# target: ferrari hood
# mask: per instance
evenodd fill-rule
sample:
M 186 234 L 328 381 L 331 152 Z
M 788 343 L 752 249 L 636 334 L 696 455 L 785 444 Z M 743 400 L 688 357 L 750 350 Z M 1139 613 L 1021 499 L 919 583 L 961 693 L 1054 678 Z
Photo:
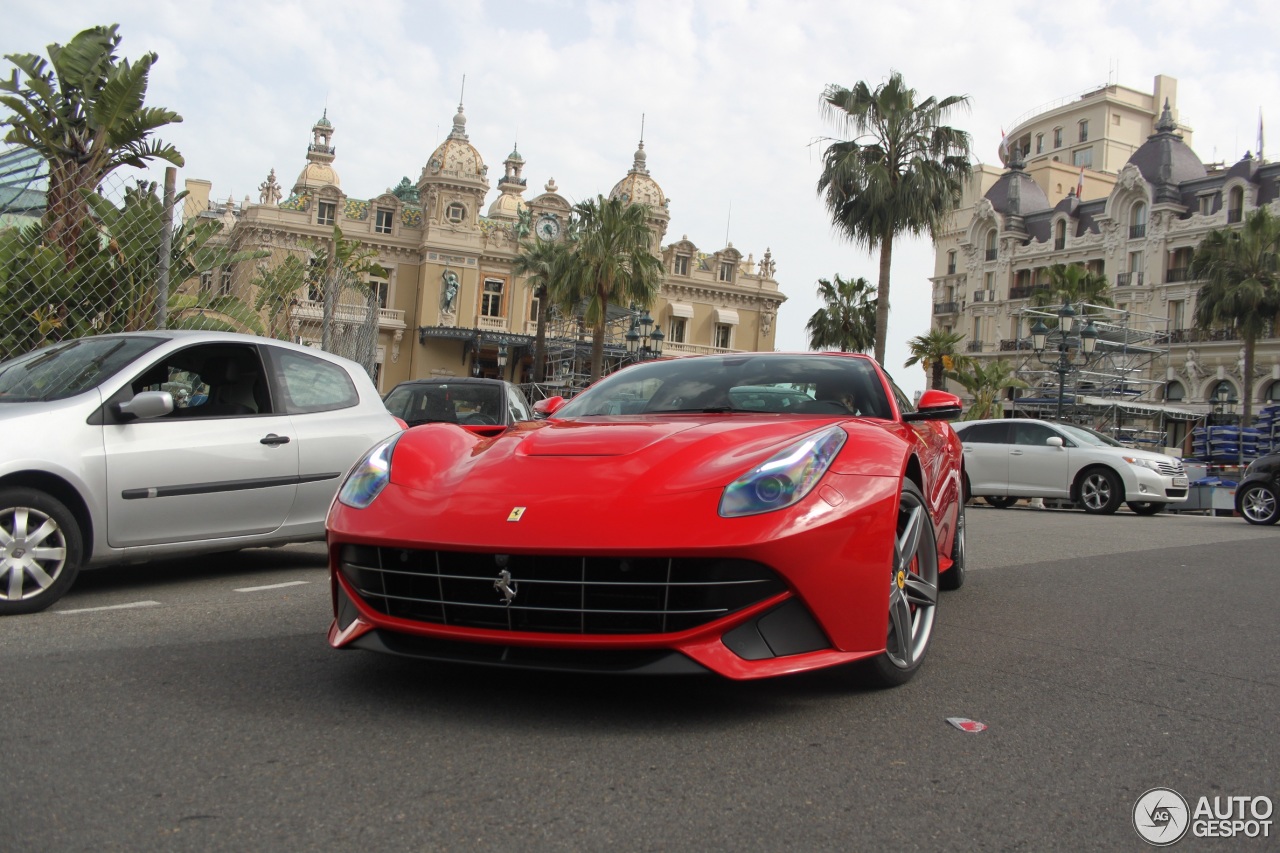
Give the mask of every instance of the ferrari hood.
M 544 421 L 521 424 L 496 437 L 484 440 L 452 425 L 428 425 L 408 431 L 397 444 L 392 464 L 391 483 L 411 489 L 451 496 L 461 494 L 596 494 L 603 497 L 625 489 L 632 496 L 722 487 L 799 437 L 827 428 L 834 420 L 737 415 L 680 416 L 663 420 L 594 418 L 574 421 Z

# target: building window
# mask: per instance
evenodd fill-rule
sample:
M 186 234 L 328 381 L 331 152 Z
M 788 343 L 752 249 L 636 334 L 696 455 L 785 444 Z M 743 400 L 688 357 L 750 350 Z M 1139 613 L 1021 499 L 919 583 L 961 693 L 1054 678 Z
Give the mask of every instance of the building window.
M 1093 147 L 1073 151 L 1073 165 L 1078 168 L 1092 168 L 1093 164 Z
M 1131 209 L 1130 216 L 1130 224 L 1129 235 L 1130 239 L 1136 239 L 1145 237 L 1146 233 L 1147 215 L 1147 209 L 1144 202 L 1139 201 L 1135 203 Z
M 1088 130 L 1089 124 L 1088 119 L 1082 120 L 1078 123 L 1079 131 L 1078 142 L 1086 142 L 1089 138 Z
M 1169 319 L 1171 330 L 1176 331 L 1181 330 L 1185 328 L 1185 300 L 1170 300 L 1169 305 Z
M 725 324 L 716 324 L 714 330 L 714 336 L 713 345 L 718 348 L 723 349 L 731 349 L 733 325 Z
M 732 282 L 735 264 L 732 262 L 721 262 L 719 269 L 719 276 L 718 280 L 722 282 Z
M 1185 389 L 1181 382 L 1177 381 L 1170 381 L 1165 387 L 1164 397 L 1166 402 L 1182 402 L 1185 398 Z
M 947 255 L 947 267 L 946 271 L 948 275 L 953 275 L 956 271 L 956 266 L 957 254 L 956 250 L 950 250 Z
M 317 210 L 317 222 L 321 225 L 331 225 L 335 224 L 336 218 L 336 203 L 332 202 L 319 202 Z
M 384 279 L 373 278 L 368 283 L 375 295 L 379 309 L 387 309 L 389 290 L 389 282 Z
M 997 231 L 993 229 L 987 233 L 986 244 L 985 258 L 988 262 L 997 258 Z
M 488 317 L 502 317 L 502 302 L 504 282 L 499 279 L 485 279 L 481 302 L 481 315 Z
M 1241 222 L 1243 218 L 1243 189 L 1237 186 L 1232 188 L 1229 193 L 1229 200 L 1227 216 L 1228 223 L 1234 223 Z
M 675 275 L 685 276 L 689 276 L 689 256 L 683 255 L 678 255 L 675 257 L 674 270 Z
M 223 297 L 231 296 L 232 290 L 232 267 L 229 265 L 224 265 L 221 270 L 220 287 L 219 295 Z
M 1211 215 L 1213 211 L 1213 202 L 1214 196 L 1211 194 L 1202 196 L 1199 199 L 1199 211 L 1200 215 L 1205 216 Z
M 670 323 L 669 328 L 668 341 L 672 343 L 685 343 L 687 332 L 687 320 L 682 317 L 672 317 Z
M 1053 129 L 1053 146 L 1055 149 L 1062 147 L 1063 135 L 1061 126 Z
M 1035 153 L 1039 154 L 1043 153 L 1044 147 L 1044 134 L 1039 132 L 1036 136 Z
M 536 296 L 531 299 L 529 315 L 529 321 L 535 323 L 538 321 L 540 310 L 540 299 Z
M 459 224 L 463 222 L 466 216 L 466 208 L 461 202 L 453 202 L 446 207 L 446 218 L 450 223 Z
M 378 208 L 376 212 L 375 232 L 383 234 L 391 234 L 394 217 L 394 211 L 386 208 Z
M 204 294 L 210 294 L 212 289 L 212 273 L 207 271 L 200 274 L 200 291 Z
M 1066 226 L 1065 221 L 1059 220 L 1055 225 L 1054 249 L 1059 251 L 1065 249 L 1065 244 Z

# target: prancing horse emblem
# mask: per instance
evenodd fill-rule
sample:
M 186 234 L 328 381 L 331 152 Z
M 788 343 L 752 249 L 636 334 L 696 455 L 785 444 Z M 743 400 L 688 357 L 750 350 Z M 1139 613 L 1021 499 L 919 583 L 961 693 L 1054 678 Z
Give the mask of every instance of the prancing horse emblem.
M 509 570 L 503 569 L 495 581 L 493 585 L 495 589 L 502 594 L 504 606 L 509 606 L 516 597 L 518 592 L 516 584 L 512 582 L 512 578 Z

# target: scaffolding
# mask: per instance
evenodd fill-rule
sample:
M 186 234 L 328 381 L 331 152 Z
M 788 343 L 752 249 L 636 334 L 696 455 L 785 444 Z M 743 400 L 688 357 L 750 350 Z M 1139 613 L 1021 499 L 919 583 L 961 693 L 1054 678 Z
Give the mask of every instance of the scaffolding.
M 573 397 L 590 383 L 592 344 L 592 330 L 583 320 L 581 308 L 568 316 L 554 306 L 548 310 L 545 327 L 545 341 L 546 355 L 544 381 L 540 383 L 523 383 L 520 387 L 531 402 L 553 396 Z M 603 376 L 630 363 L 626 348 L 625 334 L 638 314 L 636 310 L 610 305 L 606 322 Z
M 1094 354 L 1085 364 L 1075 363 L 1060 377 L 1056 358 L 1049 362 L 1042 356 L 1058 353 L 1063 334 L 1054 328 L 1042 354 L 1034 352 L 1030 338 L 1017 339 L 1014 374 L 1029 385 L 1005 405 L 1017 416 L 1056 418 L 1061 396 L 1063 420 L 1087 426 L 1111 436 L 1124 444 L 1160 449 L 1170 446 L 1171 422 L 1184 422 L 1173 437 L 1180 442 L 1190 423 L 1202 419 L 1205 414 L 1186 407 L 1167 404 L 1163 399 L 1171 336 L 1168 319 L 1128 309 L 1084 303 L 1077 306 L 1075 334 L 1067 333 L 1068 352 L 1080 352 L 1079 328 L 1092 321 L 1098 340 Z M 1017 312 L 1019 328 L 1029 328 L 1038 321 L 1056 327 L 1059 317 L 1055 307 L 1024 307 Z

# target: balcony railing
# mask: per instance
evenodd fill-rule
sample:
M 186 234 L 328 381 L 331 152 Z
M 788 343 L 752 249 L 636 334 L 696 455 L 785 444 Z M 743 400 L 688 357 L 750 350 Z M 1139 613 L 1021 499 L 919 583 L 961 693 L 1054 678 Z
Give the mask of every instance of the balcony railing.
M 367 306 L 349 303 L 339 303 L 334 310 L 334 319 L 339 322 L 354 323 L 363 323 L 368 316 Z M 323 319 L 325 303 L 321 300 L 300 300 L 293 308 L 293 317 L 301 321 L 312 320 L 319 321 Z M 379 308 L 379 326 L 396 326 L 404 328 L 404 310 Z
M 998 249 L 994 248 L 989 248 L 985 250 L 985 260 L 990 261 L 996 260 L 998 253 Z
M 966 351 L 970 353 L 979 353 L 983 352 L 984 345 L 982 341 L 969 341 L 966 345 Z
M 1054 249 L 1060 251 L 1065 249 L 1065 237 L 1056 237 L 1054 243 Z
M 1146 237 L 1146 223 L 1134 224 L 1129 226 L 1129 239 L 1135 239 Z
M 1237 223 L 1242 221 L 1243 215 L 1243 211 L 1240 209 L 1229 209 L 1227 213 L 1227 223 Z
M 959 303 L 953 301 L 949 302 L 939 303 L 935 304 L 933 313 L 937 315 L 958 313 L 959 309 Z
M 1047 290 L 1048 288 L 1043 285 L 1018 285 L 1010 288 L 1008 299 L 1018 299 L 1029 298 L 1032 294 L 1038 290 Z
M 1140 286 L 1143 282 L 1143 273 L 1140 271 L 1126 272 L 1118 273 L 1116 277 L 1116 287 L 1135 286 Z
M 956 266 L 954 263 L 947 266 L 946 275 L 954 275 L 956 272 Z
M 1175 267 L 1168 270 L 1166 276 L 1166 283 L 1171 283 L 1182 282 L 1190 280 L 1189 267 Z
M 999 346 L 999 351 L 1004 352 L 1022 350 L 1032 350 L 1032 343 L 1030 340 L 1018 339 L 1001 339 Z

